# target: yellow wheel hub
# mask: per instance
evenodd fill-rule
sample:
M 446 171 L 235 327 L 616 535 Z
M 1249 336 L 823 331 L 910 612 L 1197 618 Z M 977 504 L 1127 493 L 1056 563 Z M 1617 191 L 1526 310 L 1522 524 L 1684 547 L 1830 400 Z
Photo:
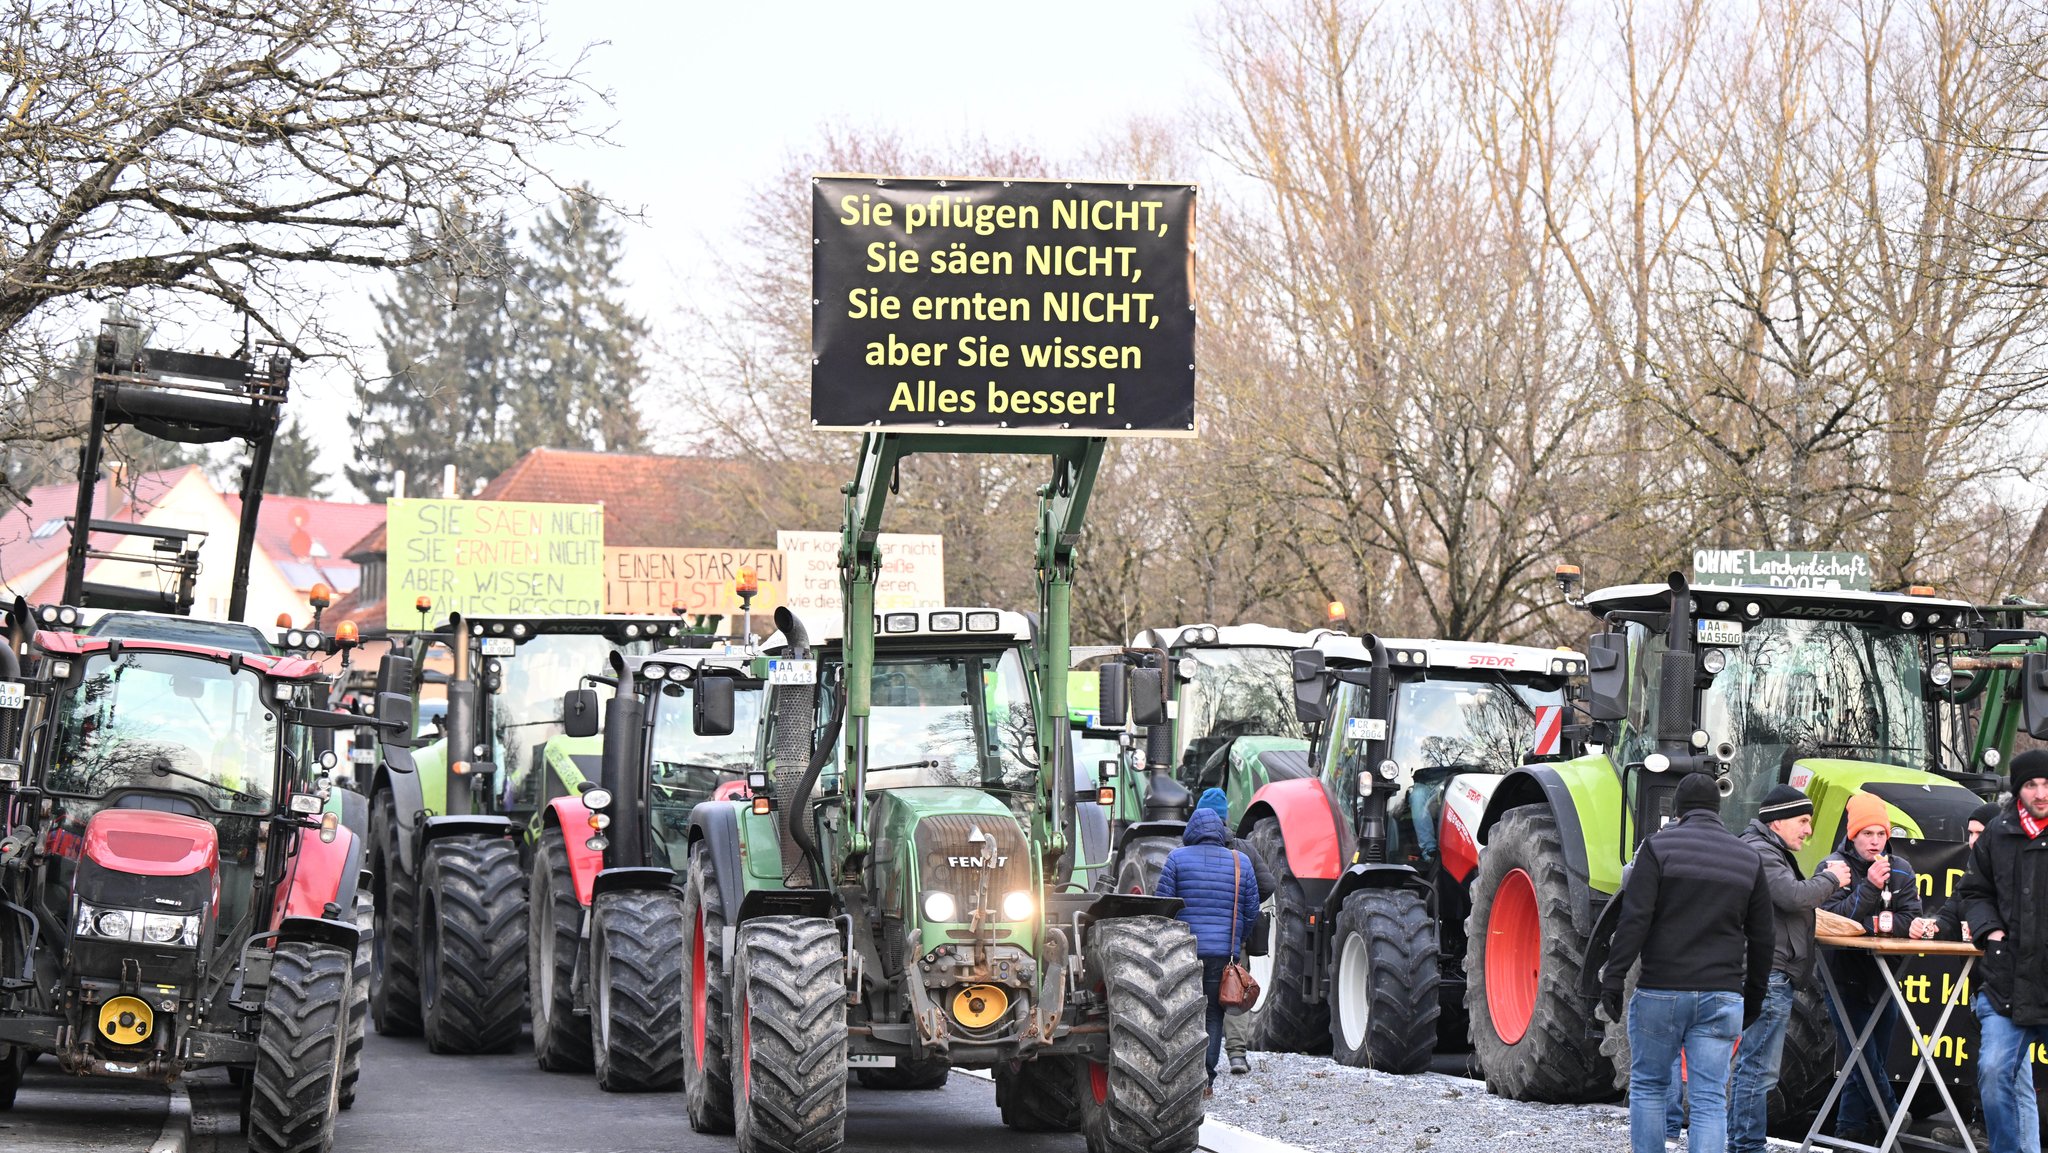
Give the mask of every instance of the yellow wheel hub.
M 146 1003 L 136 998 L 124 995 L 113 998 L 104 1004 L 99 1015 L 99 1027 L 101 1035 L 117 1044 L 128 1045 L 140 1044 L 150 1036 L 153 1028 L 153 1013 Z
M 957 992 L 952 1002 L 952 1014 L 961 1024 L 970 1029 L 982 1029 L 1002 1019 L 1008 1008 L 1009 997 L 1002 988 L 992 985 L 978 984 L 964 987 Z

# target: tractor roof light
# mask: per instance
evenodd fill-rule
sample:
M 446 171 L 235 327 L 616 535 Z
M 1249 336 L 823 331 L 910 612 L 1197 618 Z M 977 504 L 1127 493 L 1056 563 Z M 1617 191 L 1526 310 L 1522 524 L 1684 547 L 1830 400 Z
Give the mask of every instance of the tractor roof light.
M 956 632 L 961 630 L 963 623 L 963 618 L 960 612 L 934 612 L 929 614 L 927 624 L 929 631 L 938 632 Z
M 512 636 L 519 639 L 524 639 L 530 631 L 528 625 L 523 622 L 513 623 L 511 630 Z
M 336 626 L 335 641 L 338 647 L 347 648 L 354 647 L 360 643 L 360 633 L 358 624 L 353 621 L 343 621 Z
M 1918 597 L 1933 597 L 1937 595 L 1934 587 L 1925 585 L 1909 585 L 1905 591 L 1907 595 Z
M 750 567 L 742 567 L 737 571 L 734 588 L 736 596 L 745 597 L 751 597 L 758 594 L 759 586 L 756 571 Z
M 1341 600 L 1333 599 L 1326 604 L 1326 619 L 1333 624 L 1347 620 L 1347 613 L 1345 605 Z
M 332 602 L 332 588 L 324 582 L 316 582 L 311 588 L 308 599 L 308 604 L 315 609 L 324 609 L 330 606 Z
M 1000 626 L 1000 615 L 996 612 L 988 611 L 966 613 L 965 624 L 967 631 L 974 632 L 993 632 L 998 630 Z
M 904 633 L 917 631 L 919 626 L 918 614 L 911 612 L 894 612 L 883 615 L 883 631 L 889 633 Z
M 433 601 L 431 597 L 422 595 L 417 597 L 415 603 L 415 608 L 417 612 L 424 614 L 430 612 L 433 606 Z
M 282 629 L 288 629 L 292 627 L 293 621 L 291 614 L 288 612 L 280 612 L 275 619 L 275 627 Z

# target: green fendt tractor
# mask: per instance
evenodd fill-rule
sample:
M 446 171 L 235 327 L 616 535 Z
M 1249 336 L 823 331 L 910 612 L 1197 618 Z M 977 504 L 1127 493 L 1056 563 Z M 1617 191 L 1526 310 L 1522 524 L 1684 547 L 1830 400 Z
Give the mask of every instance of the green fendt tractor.
M 683 919 L 676 888 L 688 868 L 690 817 L 699 804 L 716 799 L 745 799 L 759 725 L 761 682 L 750 676 L 748 647 L 705 636 L 686 638 L 700 647 L 669 649 L 646 657 L 613 653 L 611 676 L 599 678 L 616 691 L 599 730 L 597 689 L 571 689 L 562 702 L 565 733 L 546 743 L 551 798 L 531 856 L 528 897 L 529 992 L 536 1057 L 544 1069 L 594 1072 L 605 1091 L 674 1090 L 682 1078 Z
M 993 1068 L 1005 1123 L 1021 1129 L 1083 1130 L 1093 1152 L 1180 1153 L 1196 1145 L 1205 1079 L 1201 966 L 1175 900 L 1075 891 L 1077 803 L 1070 763 L 1066 698 L 1070 580 L 1085 507 L 1104 447 L 1101 438 L 867 434 L 857 481 L 849 487 L 841 562 L 846 611 L 841 635 L 813 645 L 792 613 L 777 612 L 784 644 L 762 669 L 770 694 L 751 800 L 701 803 L 692 817 L 686 913 L 685 1083 L 691 1121 L 698 1130 L 735 1129 L 743 1153 L 821 1153 L 843 1144 L 848 1068 L 902 1088 L 936 1083 L 950 1067 Z M 876 612 L 877 536 L 892 475 L 905 454 L 949 451 L 1034 453 L 1054 463 L 1040 501 L 1038 622 L 988 608 Z
M 420 749 L 395 760 L 387 753 L 367 781 L 371 821 L 370 870 L 375 926 L 371 1006 L 377 1030 L 388 1035 L 422 1034 L 435 1053 L 507 1052 L 518 1039 L 526 1009 L 528 940 L 527 853 L 549 824 L 552 799 L 574 789 L 574 781 L 548 768 L 547 743 L 564 732 L 562 697 L 586 674 L 605 672 L 611 654 L 671 643 L 684 632 L 681 623 L 640 617 L 455 617 L 437 629 L 416 633 L 378 666 L 378 691 L 403 694 L 415 703 Z
M 1722 782 L 1724 824 L 1742 829 L 1771 787 L 1788 782 L 1814 798 L 1816 833 L 1799 857 L 1809 872 L 1834 846 L 1847 797 L 1860 789 L 1885 799 L 1907 857 L 1913 842 L 1959 842 L 1978 796 L 1948 774 L 1969 767 L 1952 763 L 1940 740 L 1939 705 L 1953 674 L 1947 655 L 1978 615 L 1968 603 L 1925 595 L 1814 589 L 1691 587 L 1675 573 L 1666 584 L 1619 586 L 1577 598 L 1577 569 L 1566 566 L 1558 576 L 1567 598 L 1603 622 L 1588 645 L 1589 677 L 1583 696 L 1587 755 L 1555 764 L 1524 766 L 1501 780 L 1475 829 L 1481 846 L 1469 919 L 1466 967 L 1472 1038 L 1490 1089 L 1523 1100 L 1576 1101 L 1609 1097 L 1617 1087 L 1615 1028 L 1603 1044 L 1593 1017 L 1594 990 L 1625 867 L 1638 845 L 1668 817 L 1677 781 L 1688 771 L 1710 772 Z M 1773 1117 L 1795 1116 L 1816 1106 L 1832 1067 L 1832 1034 L 1819 1004 L 1805 997 L 1794 1011 Z

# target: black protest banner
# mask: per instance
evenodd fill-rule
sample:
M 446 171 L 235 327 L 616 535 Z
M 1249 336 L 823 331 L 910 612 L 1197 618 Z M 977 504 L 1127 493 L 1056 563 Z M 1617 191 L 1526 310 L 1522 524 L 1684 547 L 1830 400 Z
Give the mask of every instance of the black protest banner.
M 1195 317 L 1191 292 L 1195 188 L 1185 185 L 823 176 L 814 179 L 812 420 L 817 427 L 975 433 L 1072 431 L 1092 434 L 1193 435 Z

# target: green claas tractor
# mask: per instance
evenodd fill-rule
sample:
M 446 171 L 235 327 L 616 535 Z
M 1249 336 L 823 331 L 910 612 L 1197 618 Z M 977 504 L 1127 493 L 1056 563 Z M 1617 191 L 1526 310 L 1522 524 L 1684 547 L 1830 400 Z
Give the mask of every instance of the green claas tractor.
M 517 1042 L 525 1015 L 528 974 L 527 852 L 548 825 L 552 800 L 571 789 L 563 774 L 549 770 L 547 744 L 564 733 L 563 697 L 585 674 L 604 673 L 614 652 L 643 652 L 681 637 L 681 623 L 642 617 L 454 617 L 437 629 L 411 634 L 403 652 L 394 650 L 379 665 L 377 689 L 414 701 L 422 747 L 393 758 L 387 732 L 384 758 L 369 775 L 371 896 L 376 926 L 371 1005 L 377 1030 L 388 1035 L 423 1034 L 431 1051 L 446 1053 L 504 1052 Z
M 53 630 L 9 636 L 0 658 L 0 807 L 7 819 L 0 855 L 0 1104 L 10 1104 L 27 1055 L 50 1054 L 67 1073 L 163 1082 L 195 1069 L 226 1066 L 243 1089 L 243 1117 L 253 1150 L 327 1149 L 337 1111 L 354 1093 L 348 1071 L 359 942 L 353 902 L 365 846 L 324 802 L 334 755 L 318 751 L 317 735 L 362 719 L 325 709 L 329 679 L 314 659 Z M 385 700 L 382 724 L 409 726 L 406 700 Z
M 1622 1029 L 1598 1029 L 1591 1009 L 1626 865 L 1641 841 L 1668 819 L 1677 782 L 1688 771 L 1710 772 L 1722 783 L 1722 820 L 1732 830 L 1742 829 L 1771 787 L 1788 782 L 1814 798 L 1816 832 L 1799 857 L 1809 873 L 1835 846 L 1847 797 L 1859 790 L 1881 797 L 1891 810 L 1897 853 L 1960 842 L 1978 797 L 1950 774 L 1968 771 L 1940 740 L 1940 703 L 1953 677 L 1948 654 L 1977 622 L 1972 605 L 1929 595 L 1756 587 L 1691 587 L 1676 573 L 1665 584 L 1620 586 L 1577 597 L 1577 569 L 1558 572 L 1567 599 L 1603 622 L 1588 646 L 1589 673 L 1583 696 L 1586 755 L 1558 763 L 1523 766 L 1501 780 L 1473 830 L 1481 847 L 1467 928 L 1466 970 L 1473 1042 L 1490 1088 L 1506 1097 L 1573 1102 L 1611 1096 L 1627 1071 Z M 1811 1112 L 1832 1071 L 1832 1032 L 1816 999 L 1804 996 L 1794 1011 L 1773 1118 Z
M 1522 646 L 1328 635 L 1293 655 L 1294 708 L 1313 738 L 1307 775 L 1261 780 L 1231 764 L 1225 784 L 1262 876 L 1271 880 L 1265 963 L 1254 962 L 1262 994 L 1251 1014 L 1266 1049 L 1303 1038 L 1305 1021 L 1321 1021 L 1326 1031 L 1306 1040 L 1328 1045 L 1341 1063 L 1410 1074 L 1425 1069 L 1435 1048 L 1462 1048 L 1466 1038 L 1463 924 L 1478 850 L 1468 830 L 1505 773 L 1527 762 L 1562 758 L 1564 688 L 1585 670 L 1580 653 Z
M 682 1083 L 683 910 L 676 891 L 688 868 L 690 817 L 700 803 L 749 797 L 744 780 L 754 761 L 762 684 L 750 675 L 748 647 L 707 637 L 688 637 L 700 647 L 669 649 L 646 657 L 613 653 L 608 685 L 616 691 L 599 732 L 599 693 L 592 688 L 571 689 L 562 702 L 565 734 L 548 740 L 545 756 L 552 776 L 528 875 L 528 978 L 535 1053 L 543 1069 L 592 1070 L 606 1091 L 674 1090 Z
M 685 1088 L 692 1125 L 701 1131 L 735 1130 L 742 1153 L 822 1153 L 843 1145 L 848 1069 L 870 1084 L 909 1089 L 941 1082 L 950 1067 L 992 1068 L 1004 1121 L 1017 1129 L 1083 1131 L 1092 1152 L 1180 1153 L 1196 1146 L 1204 1089 L 1201 965 L 1175 900 L 1077 889 L 1077 805 L 1070 762 L 1067 703 L 1069 597 L 1075 544 L 1105 442 L 1098 438 L 868 433 L 848 500 L 841 559 L 846 618 L 839 635 L 813 643 L 794 614 L 777 611 L 782 644 L 761 668 L 769 693 L 751 801 L 706 801 L 691 815 L 691 862 L 685 886 Z M 1040 491 L 1039 620 L 990 609 L 876 610 L 877 534 L 896 463 L 911 452 L 1023 452 L 1052 458 L 1052 477 Z

